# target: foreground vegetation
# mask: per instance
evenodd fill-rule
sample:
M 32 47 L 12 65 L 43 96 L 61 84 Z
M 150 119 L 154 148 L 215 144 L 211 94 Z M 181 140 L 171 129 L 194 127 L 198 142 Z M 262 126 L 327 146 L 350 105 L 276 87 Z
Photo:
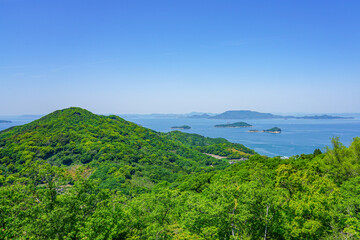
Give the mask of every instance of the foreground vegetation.
M 162 134 L 142 129 L 137 130 L 143 135 L 133 132 L 131 139 L 136 138 L 140 146 L 137 150 L 129 150 L 131 158 L 127 158 L 125 153 L 121 157 L 105 158 L 110 150 L 101 150 L 105 143 L 107 149 L 121 141 L 117 138 L 107 142 L 100 139 L 113 135 L 98 136 L 94 130 L 94 142 L 87 151 L 100 147 L 88 163 L 81 163 L 81 148 L 87 145 L 78 134 L 88 135 L 78 125 L 91 119 L 109 124 L 107 131 L 122 120 L 115 117 L 89 116 L 72 125 L 76 130 L 66 143 L 47 138 L 58 123 L 65 124 L 69 119 L 75 119 L 85 113 L 76 108 L 62 112 L 57 113 L 30 125 L 12 129 L 1 133 L 0 153 L 2 162 L 0 180 L 0 239 L 360 239 L 360 138 L 355 138 L 350 147 L 344 147 L 337 139 L 333 139 L 333 147 L 323 154 L 317 149 L 314 154 L 295 156 L 289 159 L 269 158 L 248 152 L 249 160 L 226 166 L 224 161 L 213 159 L 201 153 L 216 146 L 228 154 L 235 150 L 240 152 L 249 151 L 245 147 L 232 144 L 223 139 L 213 139 L 175 131 L 168 134 Z M 173 153 L 177 158 L 173 161 L 161 160 L 175 164 L 169 167 L 159 162 L 148 163 L 132 157 L 142 153 L 145 160 L 166 156 L 163 151 Z M 40 139 L 33 136 L 41 133 L 42 142 L 55 149 L 48 156 L 38 149 Z M 160 167 L 170 172 L 164 176 L 152 176 L 151 171 Z M 70 156 L 73 162 L 67 165 L 63 156 Z M 124 121 L 129 130 L 139 128 Z M 141 149 L 146 147 L 152 154 L 144 154 Z M 71 151 L 63 147 L 69 144 L 75 146 Z M 122 150 L 132 149 L 129 141 Z M 161 153 L 151 158 L 156 148 Z M 153 141 L 145 141 L 149 137 L 145 133 L 151 134 Z M 126 131 L 119 127 L 117 131 L 123 131 L 121 137 Z M 62 115 L 63 121 L 57 121 Z M 180 153 L 173 152 L 181 148 Z M 31 155 L 28 159 L 22 157 Z M 181 165 L 182 160 L 187 164 Z

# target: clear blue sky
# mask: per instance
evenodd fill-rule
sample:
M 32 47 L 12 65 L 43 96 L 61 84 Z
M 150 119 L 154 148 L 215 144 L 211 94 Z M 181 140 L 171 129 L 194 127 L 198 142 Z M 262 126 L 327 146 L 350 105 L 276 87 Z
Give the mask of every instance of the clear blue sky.
M 71 106 L 83 107 L 97 113 L 181 113 L 194 111 L 213 112 L 247 109 L 265 112 L 360 112 L 360 0 L 338 1 L 303 1 L 249 1 L 173 0 L 153 1 L 66 0 L 0 0 L 0 115 L 15 114 L 39 114 Z

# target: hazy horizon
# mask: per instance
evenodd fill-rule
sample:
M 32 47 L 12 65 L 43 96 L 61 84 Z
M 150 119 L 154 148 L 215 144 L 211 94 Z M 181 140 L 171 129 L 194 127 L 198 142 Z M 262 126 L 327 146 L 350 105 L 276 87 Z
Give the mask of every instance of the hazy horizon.
M 249 2 L 235 1 L 149 1 L 96 1 L 0 0 L 0 92 L 1 96 L 0 115 L 45 114 L 75 105 L 100 114 L 133 114 L 202 112 L 219 113 L 229 110 L 250 110 L 269 113 L 357 113 L 360 108 L 360 14 L 360 1 L 253 1 Z
M 324 114 L 333 115 L 352 115 L 356 116 L 359 115 L 360 117 L 360 112 L 263 112 L 255 110 L 247 109 L 231 109 L 225 110 L 221 112 L 199 112 L 195 111 L 179 112 L 157 112 L 139 113 L 135 113 L 107 112 L 95 112 L 90 109 L 82 108 L 93 112 L 94 114 L 105 115 L 124 115 L 122 116 L 129 115 L 165 115 L 187 115 L 192 114 L 190 115 L 202 114 L 206 113 L 207 114 L 220 114 L 227 111 L 241 111 L 241 110 L 258 112 L 265 113 L 270 113 L 276 115 L 285 115 L 289 116 L 292 115 L 296 116 L 315 115 L 326 115 Z M 33 116 L 37 117 L 40 116 L 44 116 L 53 112 L 57 110 L 60 110 L 65 109 L 63 108 L 59 108 L 61 109 L 55 109 L 48 112 L 38 113 L 32 113 L 10 114 L 0 114 L 0 120 L 2 116 L 4 118 L 19 117 L 29 117 Z M 70 106 L 73 107 L 78 107 L 76 106 Z M 70 107 L 65 107 L 65 108 L 69 108 Z

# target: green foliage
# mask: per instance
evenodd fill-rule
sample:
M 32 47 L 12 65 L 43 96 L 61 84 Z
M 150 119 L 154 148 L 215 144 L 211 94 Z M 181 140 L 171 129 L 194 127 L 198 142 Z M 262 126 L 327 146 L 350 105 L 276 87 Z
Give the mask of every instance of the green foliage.
M 51 123 L 69 126 L 67 121 L 73 122 L 74 133 L 63 127 L 63 131 L 52 135 L 37 130 L 42 120 L 34 125 L 29 125 L 1 132 L 0 205 L 0 239 L 360 239 L 360 138 L 355 138 L 350 147 L 343 146 L 337 139 L 333 139 L 333 147 L 324 153 L 315 150 L 313 154 L 295 156 L 288 159 L 273 158 L 257 155 L 250 156 L 248 160 L 231 165 L 224 169 L 207 166 L 213 160 L 196 149 L 215 145 L 237 147 L 222 139 L 213 139 L 176 132 L 161 134 L 131 124 L 115 116 L 100 117 L 94 121 L 110 121 L 108 126 L 123 122 L 111 136 L 111 131 L 101 137 L 89 134 L 86 129 L 76 128 L 75 119 Z M 104 141 L 112 137 L 126 142 L 129 146 L 119 156 L 116 143 L 120 140 Z M 93 160 L 84 165 L 74 156 L 95 155 Z M 70 109 L 76 118 L 89 114 L 78 109 Z M 56 137 L 56 141 L 40 149 L 39 141 L 47 142 Z M 67 156 L 74 161 L 68 166 L 61 164 Z M 133 136 L 128 138 L 124 129 L 131 130 Z M 53 125 L 45 132 L 52 133 Z M 81 124 L 87 124 L 87 120 L 82 119 Z M 106 132 L 114 127 L 101 129 Z M 50 120 L 45 116 L 44 124 Z M 124 131 L 120 136 L 116 131 Z M 62 149 L 58 152 L 56 145 Z M 87 147 L 88 151 L 81 152 Z
M 359 164 L 358 158 L 359 152 L 357 137 L 349 148 L 345 148 L 334 140 L 334 148 L 328 150 L 325 154 L 297 156 L 289 159 L 271 158 L 255 155 L 248 160 L 213 172 L 184 175 L 171 184 L 163 180 L 153 187 L 147 188 L 147 183 L 141 184 L 146 178 L 131 166 L 124 166 L 113 163 L 99 165 L 95 171 L 86 166 L 81 167 L 63 168 L 52 166 L 44 161 L 27 161 L 19 172 L 4 180 L 0 190 L 0 239 L 200 239 L 360 239 L 360 177 L 356 174 L 349 174 L 345 163 L 352 164 L 356 168 Z M 125 195 L 118 191 L 111 190 L 111 180 L 119 178 L 115 183 L 125 184 L 126 180 L 138 185 L 137 191 L 132 190 Z
M 70 109 L 59 110 L 31 123 L 5 130 L 0 133 L 0 157 L 2 176 L 1 181 L 20 171 L 26 161 L 45 160 L 55 166 L 71 166 L 85 164 L 96 170 L 93 176 L 97 177 L 102 180 L 101 187 L 115 189 L 120 189 L 124 192 L 128 192 L 139 184 L 132 184 L 132 179 L 135 174 L 138 176 L 137 181 L 141 178 L 149 180 L 154 184 L 164 180 L 172 182 L 179 176 L 195 172 L 206 172 L 224 168 L 228 164 L 224 161 L 212 158 L 189 145 L 184 144 L 175 138 L 171 138 L 167 134 L 159 133 L 124 120 L 116 116 L 99 116 L 80 108 L 68 108 Z M 107 167 L 115 168 L 114 172 L 109 173 Z M 230 147 L 232 143 L 227 143 Z M 217 149 L 217 145 L 212 147 Z M 145 190 L 141 188 L 136 190 Z
M 281 129 L 277 127 L 272 127 L 274 128 L 271 128 L 263 131 L 266 132 L 272 132 L 270 133 L 275 132 L 281 132 Z
M 175 139 L 192 148 L 193 149 L 204 153 L 213 154 L 226 157 L 230 159 L 235 158 L 250 157 L 248 156 L 252 155 L 256 152 L 248 148 L 241 144 L 234 143 L 230 143 L 230 142 L 223 138 L 212 138 L 204 137 L 200 135 L 196 134 L 189 134 L 178 131 L 173 131 L 167 134 L 171 139 Z
M 322 154 L 322 151 L 321 150 L 317 148 L 317 149 L 314 150 L 313 155 L 316 156 Z

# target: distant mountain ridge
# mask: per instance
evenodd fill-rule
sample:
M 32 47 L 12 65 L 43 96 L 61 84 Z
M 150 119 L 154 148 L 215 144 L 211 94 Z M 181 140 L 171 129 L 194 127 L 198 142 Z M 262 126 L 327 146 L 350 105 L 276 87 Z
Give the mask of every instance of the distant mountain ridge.
M 284 116 L 276 115 L 269 113 L 262 113 L 254 111 L 246 110 L 230 110 L 232 111 L 227 111 L 223 113 L 222 113 L 209 118 L 212 119 L 269 119 L 280 118 L 284 118 Z
M 118 116 L 128 118 L 181 118 L 204 119 L 354 119 L 354 117 L 346 117 L 329 115 L 323 114 L 325 115 L 317 115 L 295 116 L 288 115 L 286 116 L 282 115 L 278 115 L 270 113 L 264 113 L 255 111 L 247 110 L 230 110 L 219 114 L 209 113 L 197 113 L 195 112 L 183 114 L 156 114 L 158 113 L 150 114 L 122 114 Z
M 263 113 L 254 111 L 246 110 L 231 110 L 214 116 L 206 117 L 209 119 L 353 119 L 353 117 L 345 117 L 337 116 L 325 115 L 303 116 L 302 117 L 290 116 L 277 115 L 269 113 Z M 199 116 L 199 118 L 204 118 L 203 116 Z M 195 119 L 196 116 L 191 117 Z

